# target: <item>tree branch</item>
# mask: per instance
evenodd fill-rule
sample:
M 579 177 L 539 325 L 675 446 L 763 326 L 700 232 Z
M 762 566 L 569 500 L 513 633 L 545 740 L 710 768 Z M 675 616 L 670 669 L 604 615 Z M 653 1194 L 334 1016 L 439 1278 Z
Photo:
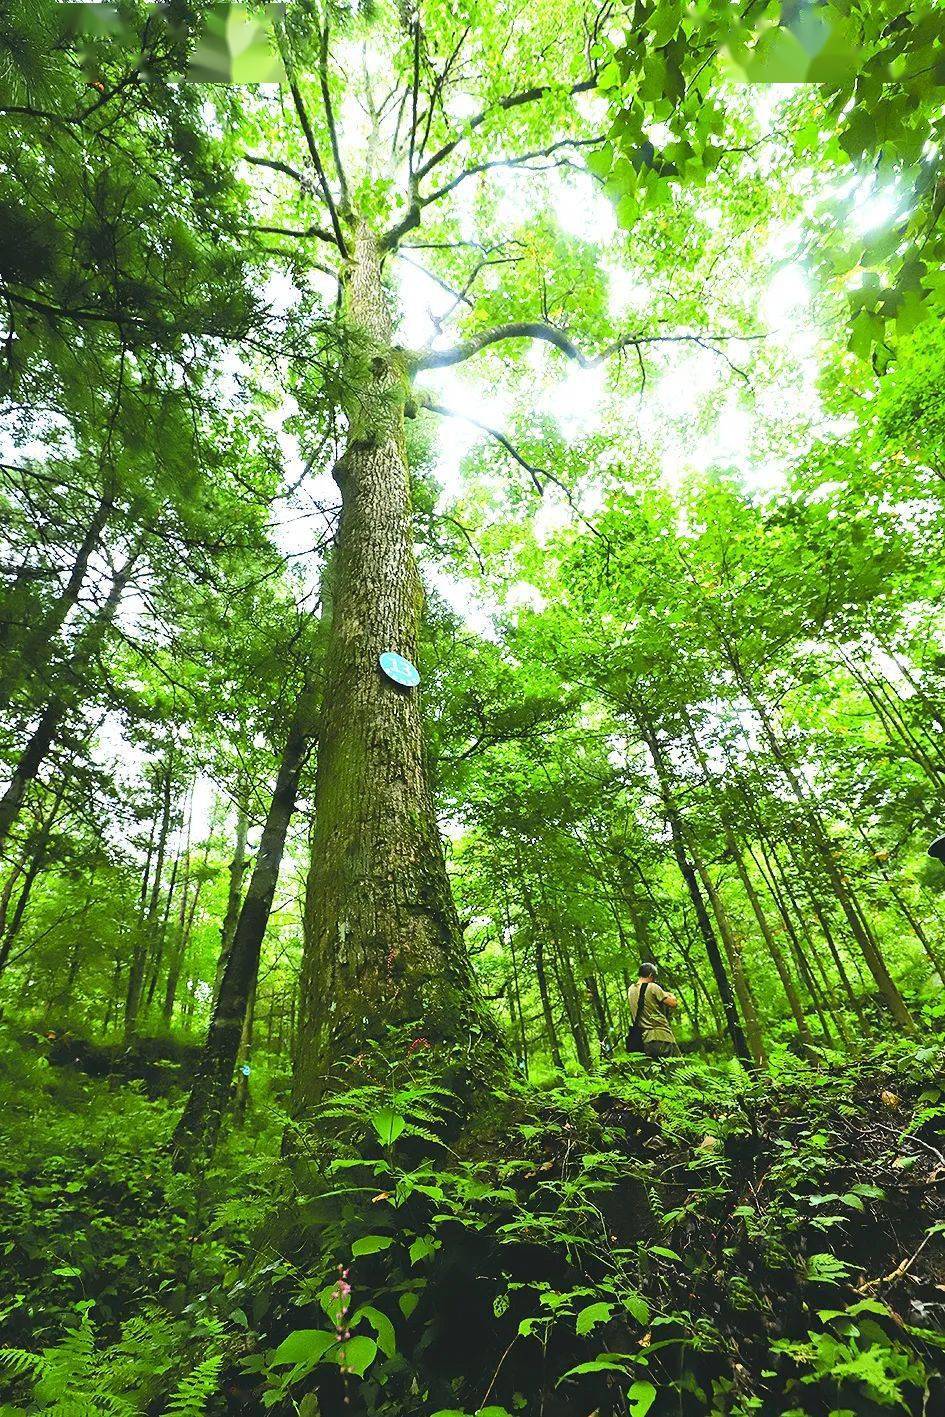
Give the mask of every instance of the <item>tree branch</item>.
M 630 334 L 622 336 L 594 355 L 586 354 L 562 331 L 555 326 L 542 322 L 517 321 L 485 331 L 454 347 L 440 351 L 423 351 L 414 357 L 414 370 L 446 367 L 462 362 L 494 344 L 513 339 L 527 338 L 541 340 L 552 344 L 583 368 L 594 368 L 626 349 L 634 349 L 639 357 L 642 347 L 655 344 L 690 343 L 718 355 L 742 378 L 747 380 L 748 376 L 717 345 L 733 342 L 754 342 L 768 337 L 764 332 L 748 334 L 723 334 L 684 332 L 668 334 Z
M 413 68 L 411 98 L 411 119 L 409 141 L 408 164 L 408 182 L 412 187 L 413 181 L 417 131 L 419 80 L 420 38 L 420 29 L 419 18 L 415 15 L 412 23 L 414 44 L 413 49 Z
M 430 280 L 437 285 L 447 294 L 453 297 L 454 303 L 453 310 L 460 303 L 465 303 L 472 309 L 473 303 L 464 291 L 457 291 L 444 280 L 421 263 L 404 254 L 403 251 L 396 251 L 396 256 L 403 261 L 422 273 Z M 448 318 L 443 315 L 442 319 Z
M 418 181 L 422 180 L 430 171 L 447 157 L 472 133 L 493 115 L 538 101 L 558 87 L 552 84 L 543 84 L 512 94 L 485 108 L 467 122 L 463 132 L 448 141 L 419 167 L 415 175 Z M 571 96 L 590 91 L 596 87 L 597 80 L 595 75 L 570 86 L 566 91 Z
M 282 173 L 291 177 L 305 189 L 309 186 L 308 180 L 304 174 L 285 162 L 248 153 L 243 153 L 243 160 L 253 165 L 268 168 Z
M 485 577 L 486 571 L 485 562 L 467 527 L 457 519 L 446 513 L 435 511 L 434 515 L 437 519 L 447 522 L 456 528 L 462 535 L 477 562 L 481 574 Z
M 471 416 L 432 400 L 425 400 L 417 406 L 442 416 L 458 418 L 481 430 L 497 441 L 522 468 L 527 471 L 537 492 L 542 496 L 545 489 L 540 477 L 551 477 L 548 473 L 530 463 L 501 431 Z
M 418 198 L 420 207 L 423 208 L 441 199 L 468 178 L 496 168 L 511 168 L 523 166 L 531 161 L 552 155 L 563 148 L 596 146 L 604 141 L 603 135 L 586 139 L 563 139 L 547 147 L 522 154 L 516 157 L 493 159 L 466 168 L 449 181 L 429 194 Z
M 299 239 L 315 238 L 333 245 L 338 245 L 332 232 L 323 227 L 315 226 L 299 229 L 268 225 L 258 225 L 253 228 L 258 233 L 283 235 Z
M 343 255 L 348 256 L 347 246 L 341 228 L 337 210 L 324 169 L 311 125 L 298 84 L 284 29 L 280 24 L 277 28 L 279 47 L 287 75 L 289 88 L 323 197 L 329 212 L 335 242 Z
M 324 109 L 328 128 L 333 161 L 339 184 L 342 209 L 347 210 L 350 205 L 348 186 L 343 165 L 333 111 L 328 80 L 328 47 L 329 31 L 327 14 L 321 34 L 319 76 Z
M 463 362 L 491 345 L 513 339 L 525 338 L 544 341 L 552 344 L 584 368 L 592 363 L 565 333 L 554 326 L 538 321 L 515 321 L 486 331 L 452 348 L 440 351 L 424 351 L 415 357 L 414 369 L 441 368 Z
M 568 486 L 552 472 L 545 468 L 539 468 L 530 463 L 501 431 L 471 416 L 430 399 L 425 398 L 418 403 L 418 408 L 423 408 L 442 416 L 458 418 L 483 431 L 500 444 L 518 464 L 527 471 L 539 496 L 543 497 L 547 484 L 551 483 L 559 489 L 581 523 L 605 544 L 609 560 L 611 549 L 610 542 L 584 515 L 578 507 Z

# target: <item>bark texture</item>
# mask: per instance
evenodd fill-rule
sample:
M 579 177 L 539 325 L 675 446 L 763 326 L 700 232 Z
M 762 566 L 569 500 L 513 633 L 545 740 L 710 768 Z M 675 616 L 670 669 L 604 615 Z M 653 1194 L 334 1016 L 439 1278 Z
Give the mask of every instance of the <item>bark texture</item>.
M 349 437 L 335 473 L 342 495 L 342 508 L 329 579 L 330 621 L 320 718 L 311 875 L 308 896 L 295 1075 L 295 1106 L 302 1113 L 319 1095 L 330 1059 L 357 1052 L 365 1040 L 381 1037 L 388 1026 L 410 1026 L 426 1038 L 459 1038 L 482 1021 L 448 880 L 424 759 L 419 690 L 392 684 L 378 667 L 379 654 L 393 650 L 416 663 L 423 592 L 413 550 L 410 479 L 404 439 L 404 412 L 410 377 L 402 352 L 393 343 L 393 322 L 377 241 L 365 225 L 355 224 L 345 287 L 346 326 L 351 346 L 344 373 Z

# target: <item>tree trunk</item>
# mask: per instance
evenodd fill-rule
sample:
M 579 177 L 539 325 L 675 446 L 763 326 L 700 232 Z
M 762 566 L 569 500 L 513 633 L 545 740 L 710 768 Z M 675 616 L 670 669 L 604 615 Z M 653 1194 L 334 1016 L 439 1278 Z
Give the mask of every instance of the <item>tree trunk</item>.
M 0 691 L 0 706 L 6 708 L 22 683 L 48 662 L 51 646 L 77 601 L 86 578 L 91 557 L 101 544 L 103 533 L 114 504 L 112 491 L 106 490 L 101 497 L 76 554 L 67 583 L 38 626 L 33 626 L 21 645 L 15 649 L 16 663 L 4 674 Z
M 722 1004 L 727 1030 L 736 1056 L 749 1067 L 755 1062 L 742 1027 L 725 964 L 700 888 L 696 872 L 687 854 L 684 829 L 671 791 L 668 770 L 654 730 L 642 714 L 633 710 L 653 763 L 670 831 L 673 852 L 678 868 L 689 893 Z
M 313 734 L 310 692 L 303 690 L 288 733 L 254 868 L 246 891 L 195 1081 L 172 1140 L 176 1166 L 183 1170 L 199 1152 L 213 1152 L 232 1081 L 248 1000 L 257 980 L 260 953 L 279 874 L 289 824 L 295 808 L 300 775 L 306 759 Z
M 148 983 L 144 995 L 144 1012 L 150 1014 L 166 946 L 171 908 L 175 899 L 181 856 L 179 848 L 176 853 L 166 894 L 162 918 L 148 957 Z M 186 901 L 188 886 L 186 865 L 183 892 Z
M 345 309 L 353 352 L 340 378 L 348 392 L 348 444 L 335 470 L 343 505 L 328 579 L 331 610 L 320 717 L 313 839 L 313 885 L 301 976 L 300 1025 L 294 1084 L 294 1110 L 303 1111 L 320 1095 L 326 1060 L 354 1053 L 365 1039 L 383 1037 L 388 1029 L 407 1026 L 435 1042 L 480 1033 L 496 1041 L 474 986 L 445 865 L 424 761 L 419 691 L 390 682 L 377 666 L 380 653 L 394 651 L 416 662 L 423 592 L 412 547 L 411 493 L 403 426 L 409 379 L 402 352 L 392 345 L 393 323 L 376 239 L 360 220 L 351 234 L 352 257 L 345 279 Z
M 170 1028 L 181 972 L 188 947 L 204 881 L 198 880 L 195 885 L 193 896 L 185 917 L 185 909 L 182 905 L 180 926 L 178 940 L 170 958 L 162 1011 L 162 1019 L 165 1027 Z
M 735 657 L 733 665 L 741 687 L 762 724 L 770 749 L 798 803 L 804 810 L 828 879 L 880 994 L 896 1023 L 909 1035 L 916 1034 L 916 1025 L 888 969 L 881 951 L 853 898 L 834 856 L 834 848 L 819 814 L 784 751 L 766 708 L 753 691 Z
M 686 852 L 692 861 L 709 901 L 723 944 L 735 992 L 744 1022 L 745 1031 L 753 1057 L 758 1064 L 766 1063 L 766 1054 L 756 1002 L 744 967 L 739 943 L 736 938 L 727 913 L 707 867 L 690 838 Z
M 237 1077 L 234 1104 L 234 1119 L 238 1126 L 244 1122 L 249 1098 L 249 1060 L 252 1046 L 255 1012 L 256 982 L 251 987 L 247 1002 L 236 1061 Z
M 779 977 L 792 1015 L 802 1042 L 809 1047 L 812 1041 L 804 1007 L 782 951 L 763 909 L 760 899 L 746 867 L 739 848 L 730 829 L 725 827 L 726 841 L 742 886 Z
M 563 1060 L 560 1049 L 556 1026 L 552 1009 L 545 965 L 544 940 L 539 931 L 534 940 L 536 975 L 546 1032 L 553 1064 L 557 1069 L 563 1069 Z
M 50 809 L 41 824 L 32 846 L 28 865 L 23 876 L 19 894 L 11 917 L 6 921 L 6 911 L 10 900 L 4 899 L 2 913 L 3 923 L 0 938 L 0 975 L 9 961 L 13 945 L 19 932 L 34 883 L 47 861 L 52 833 L 65 793 L 69 780 L 68 774 L 64 772 L 61 777 Z M 11 880 L 17 878 L 18 872 L 12 871 Z
M 45 760 L 71 707 L 71 697 L 66 693 L 54 694 L 43 710 L 15 766 L 9 783 L 0 802 L 0 849 L 4 844 L 17 817 L 27 791 Z M 76 669 L 91 660 L 101 647 L 131 576 L 140 550 L 140 541 L 113 579 L 107 599 L 78 641 L 68 669 Z
M 234 855 L 229 868 L 229 885 L 226 909 L 221 929 L 221 944 L 213 990 L 213 1000 L 216 1001 L 235 932 L 240 909 L 243 878 L 247 866 L 246 853 L 248 830 L 248 813 L 242 802 L 238 808 Z
M 155 937 L 164 863 L 170 826 L 173 797 L 173 774 L 174 746 L 173 741 L 168 749 L 162 781 L 162 811 L 147 915 L 142 928 L 133 940 L 125 1003 L 124 1030 L 126 1040 L 130 1040 L 136 1032 L 147 957 Z

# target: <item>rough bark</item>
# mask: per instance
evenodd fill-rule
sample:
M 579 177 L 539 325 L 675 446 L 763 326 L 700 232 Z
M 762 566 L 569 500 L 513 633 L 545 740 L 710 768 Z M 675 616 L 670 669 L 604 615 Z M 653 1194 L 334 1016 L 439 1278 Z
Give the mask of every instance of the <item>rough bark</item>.
M 341 375 L 346 389 L 347 444 L 335 472 L 343 500 L 329 578 L 330 617 L 321 708 L 312 854 L 314 874 L 301 976 L 300 1023 L 294 1093 L 295 1111 L 305 1112 L 322 1090 L 328 1059 L 351 1054 L 392 1027 L 412 1029 L 432 1042 L 492 1035 L 472 977 L 451 892 L 424 761 L 419 690 L 391 683 L 378 668 L 378 655 L 390 649 L 416 663 L 423 593 L 412 546 L 411 493 L 403 423 L 409 376 L 402 353 L 393 346 L 393 322 L 376 239 L 360 222 L 353 229 L 343 300 L 352 352 Z

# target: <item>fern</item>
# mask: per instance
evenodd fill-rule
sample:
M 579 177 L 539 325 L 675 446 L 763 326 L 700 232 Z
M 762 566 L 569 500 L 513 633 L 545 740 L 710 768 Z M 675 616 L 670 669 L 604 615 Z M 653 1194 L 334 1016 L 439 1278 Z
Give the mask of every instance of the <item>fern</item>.
M 13 1376 L 17 1378 L 36 1377 L 43 1371 L 44 1359 L 42 1355 L 15 1348 L 0 1349 L 0 1365 L 10 1370 Z
M 0 1363 L 17 1379 L 31 1384 L 32 1400 L 29 1411 L 42 1417 L 138 1417 L 166 1392 L 169 1373 L 190 1369 L 178 1383 L 164 1410 L 168 1417 L 201 1417 L 216 1388 L 223 1357 L 219 1350 L 223 1329 L 218 1319 L 203 1319 L 199 1326 L 199 1340 L 216 1350 L 193 1367 L 189 1352 L 193 1343 L 193 1324 L 174 1320 L 159 1311 L 148 1311 L 127 1321 L 116 1344 L 98 1348 L 94 1326 L 86 1308 L 77 1327 L 67 1332 L 58 1344 L 38 1354 L 18 1349 L 0 1350 Z
M 222 1354 L 216 1354 L 200 1363 L 189 1375 L 182 1380 L 165 1408 L 165 1417 L 202 1417 L 208 1402 L 216 1390 L 223 1359 Z

